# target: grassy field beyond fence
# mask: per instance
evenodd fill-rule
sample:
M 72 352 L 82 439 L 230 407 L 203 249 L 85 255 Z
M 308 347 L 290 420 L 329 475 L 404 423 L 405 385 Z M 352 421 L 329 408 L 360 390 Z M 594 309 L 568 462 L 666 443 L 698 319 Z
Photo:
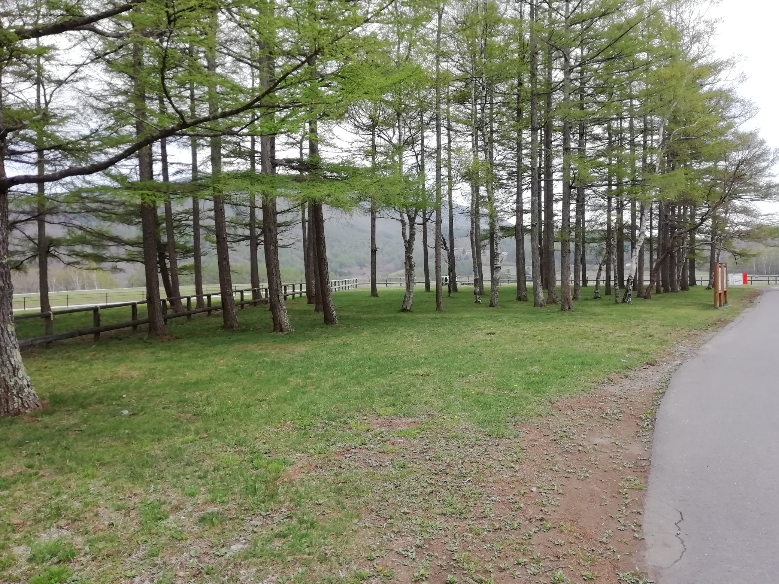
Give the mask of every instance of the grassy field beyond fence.
M 371 536 L 350 529 L 371 500 L 365 498 L 380 476 L 373 470 L 346 468 L 320 476 L 315 473 L 296 479 L 299 468 L 315 468 L 344 450 L 374 439 L 374 420 L 414 418 L 420 426 L 395 433 L 408 437 L 419 431 L 450 432 L 464 424 L 497 438 L 511 433 L 515 421 L 542 413 L 549 398 L 584 390 L 613 373 L 651 361 L 683 336 L 732 317 L 748 303 L 749 288 L 730 289 L 732 308 L 714 310 L 710 292 L 700 289 L 617 306 L 608 299 L 576 302 L 574 312 L 562 315 L 556 305 L 541 309 L 513 301 L 515 288 L 503 287 L 499 309 L 473 303 L 469 289 L 445 301 L 446 312 L 434 313 L 434 295 L 417 292 L 413 314 L 399 313 L 403 290 L 386 289 L 374 300 L 366 289 L 334 295 L 341 325 L 327 328 L 302 298 L 288 303 L 294 334 L 273 335 L 267 306 L 240 310 L 241 330 L 222 331 L 220 314 L 169 321 L 170 340 L 159 342 L 126 331 L 94 343 L 85 339 L 24 352 L 26 367 L 47 408 L 25 417 L 0 420 L 0 582 L 182 582 L 177 570 L 186 568 L 186 581 L 207 582 L 263 581 L 313 582 L 361 580 L 348 570 L 365 554 Z

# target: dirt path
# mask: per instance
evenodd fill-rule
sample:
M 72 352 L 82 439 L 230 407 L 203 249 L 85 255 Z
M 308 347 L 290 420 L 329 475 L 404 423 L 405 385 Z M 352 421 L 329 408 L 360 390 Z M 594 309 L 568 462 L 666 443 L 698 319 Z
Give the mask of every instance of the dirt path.
M 446 430 L 414 430 L 414 421 L 374 421 L 374 427 L 383 438 L 360 448 L 341 453 L 340 468 L 371 469 L 380 476 L 368 498 L 372 502 L 359 523 L 365 560 L 355 567 L 358 580 L 412 582 L 521 582 L 544 583 L 554 582 L 645 583 L 642 516 L 655 410 L 672 374 L 711 334 L 699 334 L 678 344 L 659 361 L 610 380 L 592 391 L 553 403 L 550 414 L 518 427 L 515 438 L 489 438 L 476 429 L 456 425 Z

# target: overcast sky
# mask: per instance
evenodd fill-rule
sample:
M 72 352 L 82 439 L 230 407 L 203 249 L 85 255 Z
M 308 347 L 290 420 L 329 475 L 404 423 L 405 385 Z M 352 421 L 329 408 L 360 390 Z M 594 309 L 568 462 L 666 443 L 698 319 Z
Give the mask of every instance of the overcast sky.
M 720 57 L 738 56 L 740 60 L 737 67 L 746 77 L 741 86 L 740 93 L 754 103 L 758 110 L 756 115 L 745 127 L 749 129 L 759 129 L 761 137 L 773 148 L 779 148 L 779 84 L 775 58 L 779 41 L 779 2 L 775 0 L 721 0 L 720 5 L 713 9 L 711 15 L 720 19 L 716 41 L 716 47 Z M 763 210 L 772 213 L 779 213 L 779 203 L 760 205 Z
M 760 111 L 749 124 L 749 128 L 759 128 L 762 137 L 774 148 L 779 148 L 779 81 L 776 76 L 776 53 L 779 42 L 779 2 L 775 0 L 722 0 L 721 4 L 712 10 L 712 15 L 721 19 L 718 28 L 716 44 L 719 55 L 725 57 L 736 55 L 741 58 L 737 68 L 747 76 L 741 87 L 741 94 L 755 103 Z

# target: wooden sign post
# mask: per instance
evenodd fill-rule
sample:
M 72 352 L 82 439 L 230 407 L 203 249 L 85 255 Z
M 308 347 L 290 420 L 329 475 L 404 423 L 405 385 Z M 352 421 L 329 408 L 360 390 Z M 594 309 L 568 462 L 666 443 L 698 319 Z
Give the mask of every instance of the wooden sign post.
M 728 285 L 727 264 L 721 263 L 714 263 L 714 305 L 716 309 L 728 305 L 728 293 L 727 291 Z

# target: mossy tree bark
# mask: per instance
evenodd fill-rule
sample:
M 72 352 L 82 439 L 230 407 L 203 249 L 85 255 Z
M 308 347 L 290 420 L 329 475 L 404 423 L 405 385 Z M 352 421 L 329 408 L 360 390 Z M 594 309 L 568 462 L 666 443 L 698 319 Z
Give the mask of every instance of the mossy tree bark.
M 534 307 L 545 307 L 542 282 L 542 271 L 540 247 L 541 214 L 540 201 L 539 148 L 539 133 L 540 129 L 538 112 L 539 106 L 538 73 L 538 41 L 535 26 L 537 18 L 537 0 L 530 0 L 530 19 L 531 23 L 530 42 L 530 79 L 531 83 L 530 96 L 530 111 L 531 139 L 530 152 L 531 162 L 530 166 L 531 176 L 531 255 Z
M 405 292 L 401 308 L 401 312 L 411 312 L 413 305 L 413 300 L 414 290 L 416 282 L 415 277 L 415 270 L 414 249 L 416 233 L 416 222 L 419 211 L 417 210 L 408 209 L 399 211 L 401 225 L 402 235 L 404 246 L 404 263 L 405 285 Z
M 9 203 L 7 190 L 0 190 L 0 416 L 19 415 L 40 408 L 41 402 L 24 367 L 15 330 L 13 315 L 13 285 L 11 279 L 9 248 L 10 233 L 9 224 Z M 0 179 L 5 178 L 5 166 L 6 144 L 4 139 L 0 144 Z
M 237 329 L 239 325 L 234 299 L 227 232 L 227 224 L 224 194 L 220 183 L 222 171 L 222 137 L 218 133 L 210 137 L 211 178 L 212 186 L 215 236 L 220 288 L 222 320 L 224 329 Z M 206 67 L 211 76 L 208 87 L 208 107 L 210 115 L 215 116 L 219 110 L 219 96 L 216 90 L 216 83 L 214 78 L 217 68 L 216 41 L 218 24 L 216 11 L 212 13 L 210 28 L 210 41 L 206 51 Z

